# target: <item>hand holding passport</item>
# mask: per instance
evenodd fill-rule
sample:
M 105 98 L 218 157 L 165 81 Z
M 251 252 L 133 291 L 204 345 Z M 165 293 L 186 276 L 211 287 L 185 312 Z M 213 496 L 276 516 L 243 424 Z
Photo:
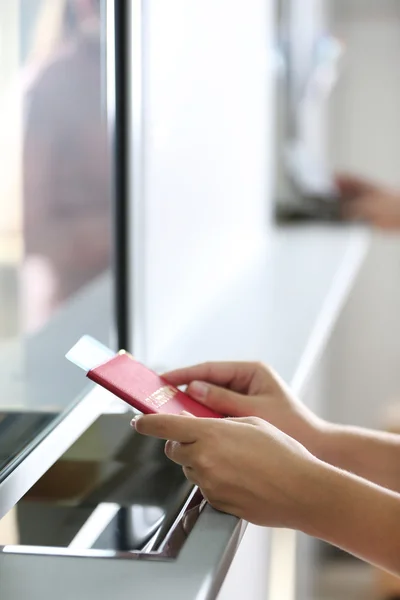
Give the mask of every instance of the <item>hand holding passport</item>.
M 281 379 L 269 368 L 259 363 L 208 363 L 178 370 L 160 377 L 123 352 L 116 354 L 86 335 L 66 356 L 87 371 L 87 376 L 146 414 L 135 418 L 131 424 L 139 434 L 166 440 L 165 452 L 169 459 L 181 466 L 187 479 L 200 490 L 212 507 L 258 525 L 298 530 L 335 545 L 360 558 L 399 574 L 398 549 L 398 522 L 399 502 L 398 495 L 391 492 L 393 481 L 398 481 L 396 445 L 380 433 L 350 431 L 339 426 L 333 427 L 319 418 L 294 396 Z M 385 469 L 376 469 L 377 446 Z M 342 454 L 343 439 L 351 451 Z M 188 385 L 187 394 L 179 391 L 181 385 Z M 363 471 L 360 478 L 353 475 L 361 467 Z M 217 418 L 229 414 L 237 418 Z M 394 471 L 386 468 L 393 463 Z

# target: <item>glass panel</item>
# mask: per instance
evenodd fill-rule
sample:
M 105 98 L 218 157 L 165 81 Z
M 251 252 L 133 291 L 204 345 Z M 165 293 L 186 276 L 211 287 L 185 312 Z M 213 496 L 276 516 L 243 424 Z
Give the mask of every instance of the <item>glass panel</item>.
M 81 334 L 88 333 L 109 345 L 113 322 L 113 286 L 111 269 L 112 223 L 111 165 L 107 123 L 105 77 L 105 20 L 100 0 L 3 0 L 0 4 L 0 188 L 0 422 L 2 445 L 0 449 L 0 469 L 24 449 L 37 435 L 73 403 L 84 390 L 85 382 L 82 374 L 64 359 L 65 353 Z
M 202 503 L 202 498 L 184 476 L 181 468 L 167 459 L 163 451 L 164 441 L 137 435 L 129 426 L 130 414 L 101 416 L 51 469 L 41 478 L 0 523 L 0 546 L 18 546 L 4 549 L 9 552 L 31 552 L 79 555 L 126 553 L 161 553 L 165 557 L 172 557 L 176 555 L 196 520 Z

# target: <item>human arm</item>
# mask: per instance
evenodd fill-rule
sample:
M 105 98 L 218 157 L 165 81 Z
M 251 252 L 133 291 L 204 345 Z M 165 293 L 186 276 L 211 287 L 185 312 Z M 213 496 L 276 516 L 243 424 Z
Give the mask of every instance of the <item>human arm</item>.
M 184 416 L 162 415 L 149 415 L 135 419 L 134 426 L 137 432 L 167 440 L 166 453 L 169 458 L 182 466 L 186 477 L 201 489 L 208 502 L 218 510 L 235 515 L 257 525 L 295 529 L 333 544 L 364 560 L 396 574 L 400 574 L 400 495 L 370 483 L 365 480 L 331 466 L 316 458 L 297 442 L 261 419 L 253 418 L 229 419 L 200 419 Z
M 345 470 L 356 474 L 370 481 L 394 491 L 400 492 L 400 436 L 395 434 L 348 426 L 322 423 L 320 431 L 308 442 L 308 448 L 322 460 Z
M 360 220 L 386 231 L 393 231 L 400 230 L 400 192 L 382 187 L 360 178 L 349 175 L 341 175 L 337 177 L 337 185 L 340 195 L 342 213 L 345 219 L 352 220 Z
M 320 459 L 335 466 L 356 474 L 380 485 L 396 491 L 400 491 L 400 436 L 357 428 L 331 424 L 318 417 L 299 400 L 273 370 L 259 363 L 208 363 L 178 370 L 165 375 L 173 385 L 188 385 L 187 391 L 195 399 L 226 415 L 237 417 L 256 416 L 269 422 L 282 431 L 302 444 L 313 454 Z
M 317 476 L 309 492 L 315 494 L 311 518 L 303 520 L 298 527 L 301 531 L 338 547 L 371 564 L 398 575 L 400 574 L 400 562 L 399 558 L 400 548 L 400 495 L 371 483 L 352 474 L 320 462 Z

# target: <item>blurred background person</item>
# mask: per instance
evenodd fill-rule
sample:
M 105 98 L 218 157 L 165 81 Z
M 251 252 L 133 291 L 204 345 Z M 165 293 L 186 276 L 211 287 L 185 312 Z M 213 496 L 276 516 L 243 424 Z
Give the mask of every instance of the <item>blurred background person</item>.
M 23 317 L 25 331 L 31 332 L 43 325 L 54 311 L 82 287 L 107 269 L 111 252 L 110 227 L 110 175 L 105 104 L 104 69 L 100 23 L 100 0 L 48 0 L 40 3 L 31 50 L 24 63 L 23 113 L 23 233 L 25 252 L 23 283 L 25 287 Z

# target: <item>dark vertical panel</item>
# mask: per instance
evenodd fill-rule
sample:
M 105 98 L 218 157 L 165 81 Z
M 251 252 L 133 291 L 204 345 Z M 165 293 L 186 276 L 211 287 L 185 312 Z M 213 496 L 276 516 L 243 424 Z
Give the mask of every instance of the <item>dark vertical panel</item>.
M 129 287 L 127 282 L 128 266 L 128 213 L 129 149 L 128 143 L 129 127 L 129 99 L 128 95 L 129 85 L 129 52 L 130 44 L 128 27 L 129 5 L 129 0 L 110 0 L 114 13 L 114 30 L 108 38 L 110 40 L 114 37 L 115 53 L 115 72 L 108 72 L 108 84 L 112 86 L 115 97 L 115 117 L 112 125 L 113 139 L 113 182 L 115 202 L 114 216 L 115 220 L 115 246 L 114 253 L 115 275 L 115 303 L 118 343 L 118 347 L 130 350 L 129 331 Z

